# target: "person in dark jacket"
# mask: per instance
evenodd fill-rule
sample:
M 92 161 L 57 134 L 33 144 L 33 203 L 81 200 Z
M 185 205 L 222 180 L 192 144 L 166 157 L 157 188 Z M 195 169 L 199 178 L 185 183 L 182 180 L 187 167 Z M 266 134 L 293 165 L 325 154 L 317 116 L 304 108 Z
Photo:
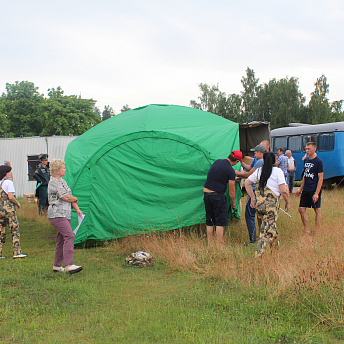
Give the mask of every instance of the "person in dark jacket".
M 42 163 L 39 163 L 33 175 L 33 178 L 37 181 L 36 192 L 36 197 L 38 197 L 38 203 L 39 215 L 43 215 L 47 213 L 48 205 L 48 200 L 47 191 L 48 185 L 50 178 L 50 171 L 48 165 L 48 155 L 46 154 L 41 154 L 43 155 L 39 158 L 41 162 Z

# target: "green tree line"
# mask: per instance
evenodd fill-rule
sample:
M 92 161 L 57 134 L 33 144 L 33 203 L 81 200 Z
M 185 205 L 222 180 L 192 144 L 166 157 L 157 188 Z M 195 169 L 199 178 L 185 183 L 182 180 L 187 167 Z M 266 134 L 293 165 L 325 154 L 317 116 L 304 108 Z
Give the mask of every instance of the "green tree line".
M 65 95 L 61 87 L 48 89 L 47 97 L 40 93 L 33 82 L 26 81 L 16 82 L 14 84 L 6 83 L 6 91 L 0 96 L 0 137 L 18 137 L 64 135 L 80 135 L 97 124 L 115 115 L 114 110 L 107 104 L 101 114 L 95 103 L 94 99 L 84 99 L 79 96 L 73 95 Z M 131 109 L 126 103 L 121 110 L 121 113 Z
M 92 99 L 84 99 L 75 95 L 66 96 L 60 87 L 48 89 L 48 97 L 44 97 L 38 90 L 34 83 L 27 81 L 16 82 L 13 84 L 6 83 L 6 91 L 0 96 L 0 137 L 17 137 L 61 135 L 80 135 L 101 121 L 95 103 Z
M 316 89 L 311 94 L 311 98 L 307 106 L 305 103 L 305 98 L 299 88 L 298 78 L 292 77 L 288 77 L 278 80 L 274 78 L 267 83 L 260 84 L 258 78 L 256 78 L 254 70 L 248 67 L 245 74 L 241 80 L 243 91 L 239 94 L 231 94 L 227 95 L 219 89 L 218 85 L 199 84 L 200 92 L 201 93 L 197 100 L 191 100 L 190 105 L 195 108 L 201 109 L 223 117 L 235 122 L 239 123 L 255 121 L 269 121 L 272 129 L 287 126 L 291 123 L 301 123 L 314 124 L 340 121 L 344 121 L 343 100 L 338 100 L 331 103 L 328 98 L 329 88 L 325 74 L 317 79 L 314 85 Z

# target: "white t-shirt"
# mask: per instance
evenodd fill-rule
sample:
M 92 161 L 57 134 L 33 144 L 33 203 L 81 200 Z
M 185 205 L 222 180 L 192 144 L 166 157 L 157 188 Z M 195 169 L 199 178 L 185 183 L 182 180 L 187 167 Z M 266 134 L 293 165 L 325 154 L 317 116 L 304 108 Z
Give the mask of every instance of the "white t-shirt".
M 288 158 L 288 162 L 289 168 L 290 170 L 294 171 L 295 165 L 295 161 L 293 157 L 291 156 L 292 157 Z
M 14 185 L 12 181 L 7 179 L 8 180 L 1 180 L 0 183 L 2 188 L 5 192 L 7 195 L 9 192 L 13 192 L 11 193 L 15 194 L 15 190 Z
M 283 172 L 280 168 L 274 167 L 273 166 L 271 174 L 267 181 L 267 186 L 276 196 L 280 196 L 281 194 L 279 187 L 279 185 L 283 184 L 287 185 L 285 179 L 285 177 Z M 254 183 L 255 183 L 257 179 L 257 174 L 258 176 L 258 181 L 260 178 L 261 172 L 261 168 L 259 168 L 247 178 Z

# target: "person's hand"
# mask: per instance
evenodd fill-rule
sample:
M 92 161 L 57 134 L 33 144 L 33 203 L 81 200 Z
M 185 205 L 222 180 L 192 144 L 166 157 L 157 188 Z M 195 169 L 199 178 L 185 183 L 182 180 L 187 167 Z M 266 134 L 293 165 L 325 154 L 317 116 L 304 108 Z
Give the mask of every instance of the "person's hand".
M 236 206 L 236 202 L 232 202 L 231 205 L 232 208 L 235 208 Z
M 78 203 L 78 200 L 75 196 L 75 201 L 72 203 Z
M 285 206 L 285 210 L 287 213 L 290 209 L 290 203 L 286 203 Z
M 317 202 L 319 198 L 319 194 L 317 194 L 315 193 L 312 198 L 314 203 L 316 203 Z
M 239 177 L 241 176 L 241 172 L 236 170 L 235 171 L 236 176 L 240 176 Z
M 19 201 L 16 205 L 18 209 L 22 206 L 20 204 Z
M 251 198 L 250 207 L 254 209 L 255 207 L 255 199 L 253 198 Z
M 79 217 L 83 217 L 83 214 L 81 210 L 79 208 L 76 212 Z
M 299 197 L 302 191 L 303 190 L 298 189 L 295 195 L 297 197 Z

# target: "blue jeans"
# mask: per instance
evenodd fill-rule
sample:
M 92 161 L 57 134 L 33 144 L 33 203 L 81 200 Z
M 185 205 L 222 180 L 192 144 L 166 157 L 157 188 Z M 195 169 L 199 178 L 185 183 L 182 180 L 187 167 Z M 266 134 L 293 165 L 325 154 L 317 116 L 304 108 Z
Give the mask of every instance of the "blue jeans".
M 255 216 L 256 212 L 255 208 L 251 208 L 250 203 L 251 205 L 251 198 L 249 197 L 248 196 L 247 200 L 245 212 L 245 216 L 246 224 L 248 229 L 250 241 L 251 243 L 256 242 L 256 233 Z
M 289 193 L 292 193 L 294 185 L 295 177 L 295 173 L 294 171 L 292 172 L 288 172 L 287 177 L 287 182 L 289 189 Z

